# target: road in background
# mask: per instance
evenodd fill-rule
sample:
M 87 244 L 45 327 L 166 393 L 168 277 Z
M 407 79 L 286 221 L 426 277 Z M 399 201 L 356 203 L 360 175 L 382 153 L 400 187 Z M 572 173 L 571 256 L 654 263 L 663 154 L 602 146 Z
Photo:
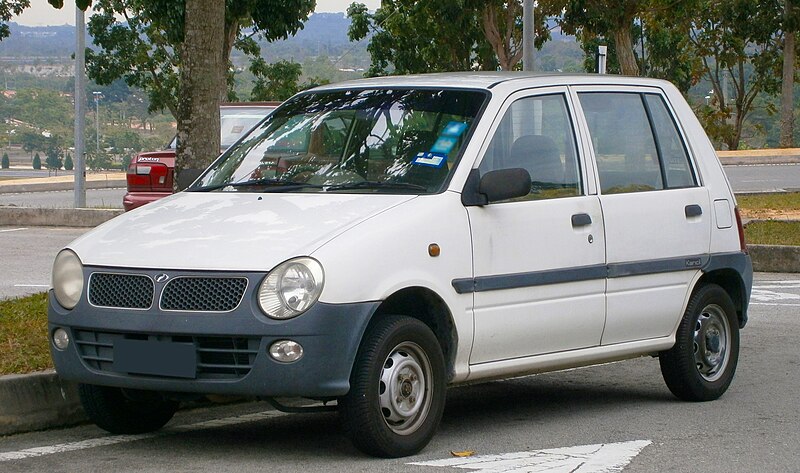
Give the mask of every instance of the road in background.
M 773 164 L 771 165 L 749 165 L 725 166 L 724 169 L 735 193 L 756 192 L 773 192 L 796 191 L 800 190 L 800 164 Z
M 32 192 L 18 193 L 0 193 L 0 206 L 9 206 L 43 208 L 72 208 L 74 204 L 74 190 L 66 190 L 64 191 Z M 119 209 L 123 208 L 122 201 L 123 197 L 126 192 L 126 188 L 114 188 L 110 189 L 86 189 L 86 205 L 90 208 L 108 208 Z
M 800 370 L 796 350 L 800 342 L 800 278 L 796 275 L 758 274 L 748 323 L 741 335 L 741 351 L 736 375 L 728 392 L 716 402 L 683 403 L 672 396 L 661 379 L 658 360 L 648 357 L 588 368 L 450 389 L 441 428 L 429 446 L 418 455 L 399 459 L 378 459 L 362 456 L 344 437 L 336 414 L 282 414 L 269 410 L 267 403 L 248 403 L 180 412 L 162 432 L 143 436 L 113 436 L 91 425 L 0 438 L 0 470 L 7 473 L 37 471 L 114 471 L 139 473 L 169 471 L 217 472 L 285 471 L 357 473 L 369 472 L 461 473 L 467 470 L 449 467 L 409 465 L 413 463 L 453 458 L 450 451 L 474 451 L 476 455 L 503 454 L 515 460 L 493 463 L 493 473 L 511 471 L 562 473 L 577 470 L 540 467 L 519 468 L 519 458 L 539 450 L 622 442 L 646 444 L 623 469 L 623 473 L 677 471 L 719 473 L 797 471 L 800 460 L 800 412 L 796 407 L 800 383 Z M 585 463 L 577 472 L 621 471 L 598 468 L 596 463 Z
M 48 227 L 10 227 L 2 226 L 0 230 L 0 285 L 0 299 L 26 295 L 45 291 L 49 288 L 51 270 L 54 258 L 60 249 L 76 238 L 90 229 L 84 228 Z

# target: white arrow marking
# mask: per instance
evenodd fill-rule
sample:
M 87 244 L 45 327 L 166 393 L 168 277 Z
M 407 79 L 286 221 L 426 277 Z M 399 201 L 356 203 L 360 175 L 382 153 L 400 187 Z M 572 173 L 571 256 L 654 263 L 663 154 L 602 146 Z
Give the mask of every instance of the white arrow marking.
M 470 457 L 411 463 L 411 465 L 456 468 L 474 470 L 480 473 L 502 473 L 506 472 L 525 473 L 605 473 L 620 472 L 645 447 L 652 443 L 649 439 L 616 443 L 598 444 L 542 450 Z

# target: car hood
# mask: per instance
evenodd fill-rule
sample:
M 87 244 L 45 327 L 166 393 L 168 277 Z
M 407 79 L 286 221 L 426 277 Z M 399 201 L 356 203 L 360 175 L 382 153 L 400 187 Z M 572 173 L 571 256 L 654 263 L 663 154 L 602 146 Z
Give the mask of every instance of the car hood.
M 410 195 L 232 193 L 224 192 L 183 192 L 144 206 L 115 218 L 72 242 L 68 247 L 76 252 L 85 265 L 158 269 L 267 271 L 289 258 L 311 254 L 318 248 L 346 230 L 369 218 L 415 197 Z

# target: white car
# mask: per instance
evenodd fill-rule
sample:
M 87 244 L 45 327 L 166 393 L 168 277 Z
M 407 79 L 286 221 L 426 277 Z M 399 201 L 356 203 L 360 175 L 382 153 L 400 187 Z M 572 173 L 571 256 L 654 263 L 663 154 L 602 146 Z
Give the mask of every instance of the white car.
M 442 419 L 446 387 L 657 354 L 667 386 L 680 399 L 702 401 L 719 398 L 732 382 L 739 352 L 739 330 L 745 325 L 753 274 L 734 197 L 710 142 L 678 89 L 664 81 L 602 75 L 533 75 L 521 73 L 461 73 L 377 78 L 323 86 L 294 96 L 218 158 L 188 190 L 122 215 L 74 241 L 55 258 L 49 308 L 49 331 L 54 362 L 60 377 L 78 382 L 85 411 L 100 427 L 117 434 L 157 430 L 172 418 L 180 400 L 212 393 L 267 398 L 298 397 L 326 401 L 310 409 L 337 409 L 356 447 L 369 454 L 392 457 L 415 454 L 429 442 Z

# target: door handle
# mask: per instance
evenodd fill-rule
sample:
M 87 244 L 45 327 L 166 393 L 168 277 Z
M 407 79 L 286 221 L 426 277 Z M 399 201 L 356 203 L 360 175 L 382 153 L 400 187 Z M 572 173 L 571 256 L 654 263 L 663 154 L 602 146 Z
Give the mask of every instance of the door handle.
M 573 227 L 578 227 L 590 225 L 592 222 L 591 216 L 583 212 L 578 214 L 574 214 L 571 218 L 571 222 Z
M 694 204 L 690 204 L 685 207 L 685 216 L 688 218 L 692 217 L 696 217 L 702 215 L 702 209 L 700 205 Z

